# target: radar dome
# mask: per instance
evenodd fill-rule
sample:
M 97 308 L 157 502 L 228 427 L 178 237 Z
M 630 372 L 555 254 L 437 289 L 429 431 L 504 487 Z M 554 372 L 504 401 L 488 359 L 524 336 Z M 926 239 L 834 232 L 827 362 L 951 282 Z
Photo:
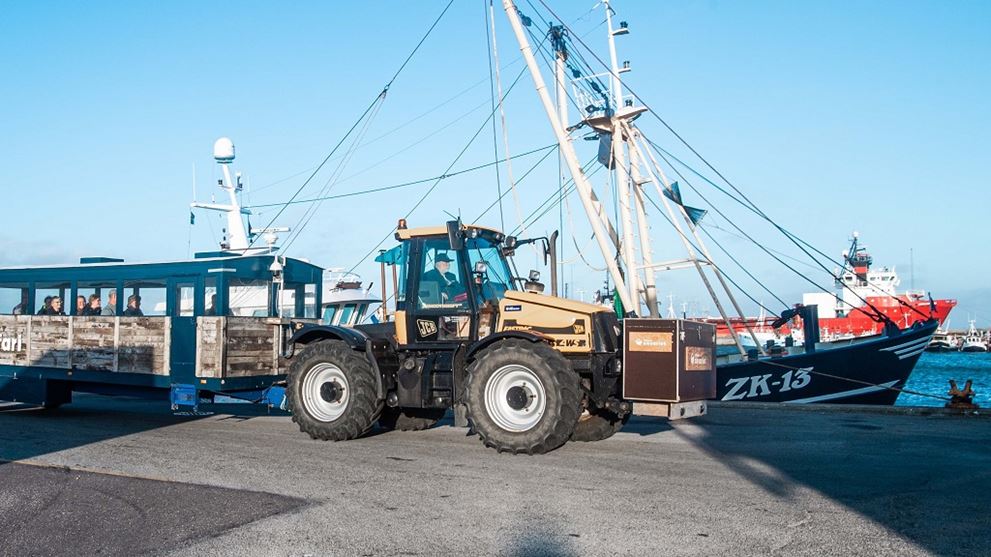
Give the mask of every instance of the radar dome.
M 215 142 L 214 147 L 214 157 L 217 162 L 222 163 L 227 163 L 233 161 L 235 157 L 235 149 L 232 140 L 226 137 L 222 137 Z

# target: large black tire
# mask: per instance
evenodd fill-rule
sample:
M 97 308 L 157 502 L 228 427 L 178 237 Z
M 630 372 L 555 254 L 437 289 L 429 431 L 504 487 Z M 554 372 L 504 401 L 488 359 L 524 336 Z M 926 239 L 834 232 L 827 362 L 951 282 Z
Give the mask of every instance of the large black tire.
M 288 372 L 286 396 L 289 410 L 300 429 L 314 439 L 339 441 L 353 439 L 364 435 L 375 423 L 382 409 L 382 401 L 378 399 L 377 378 L 372 367 L 363 354 L 354 351 L 343 341 L 322 341 L 307 345 L 294 357 Z
M 591 408 L 580 416 L 571 438 L 573 441 L 590 442 L 604 440 L 619 432 L 632 416 L 628 413 L 621 418 L 615 413 L 605 409 Z
M 446 409 L 440 409 L 392 408 L 388 407 L 383 409 L 378 421 L 380 427 L 387 430 L 416 431 L 427 429 L 435 425 L 446 413 Z
M 581 411 L 581 391 L 579 377 L 560 353 L 544 343 L 536 343 L 520 339 L 506 339 L 483 350 L 468 367 L 465 396 L 468 420 L 485 445 L 501 452 L 541 454 L 558 448 L 570 438 Z

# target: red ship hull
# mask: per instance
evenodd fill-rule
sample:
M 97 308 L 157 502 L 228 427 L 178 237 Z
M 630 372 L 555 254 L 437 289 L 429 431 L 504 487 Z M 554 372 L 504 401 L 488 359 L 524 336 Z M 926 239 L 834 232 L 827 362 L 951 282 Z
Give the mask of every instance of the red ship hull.
M 900 295 L 896 297 L 880 296 L 867 298 L 868 302 L 879 310 L 901 328 L 907 328 L 918 322 L 925 322 L 931 315 L 942 326 L 953 308 L 958 304 L 955 299 L 943 299 L 935 300 L 932 308 L 928 299 Z M 830 317 L 820 317 L 819 324 L 822 340 L 828 340 L 840 337 L 860 337 L 881 334 L 885 323 L 877 321 L 877 315 L 867 305 L 862 308 L 854 308 L 846 316 Z M 759 331 L 768 331 L 774 318 L 761 319 L 754 318 L 746 320 L 746 324 Z M 780 335 L 785 336 L 793 330 L 801 331 L 802 326 L 800 320 L 796 319 L 777 330 Z M 734 329 L 741 333 L 745 331 L 745 322 L 739 319 L 731 319 Z M 717 335 L 730 336 L 725 322 L 717 322 Z

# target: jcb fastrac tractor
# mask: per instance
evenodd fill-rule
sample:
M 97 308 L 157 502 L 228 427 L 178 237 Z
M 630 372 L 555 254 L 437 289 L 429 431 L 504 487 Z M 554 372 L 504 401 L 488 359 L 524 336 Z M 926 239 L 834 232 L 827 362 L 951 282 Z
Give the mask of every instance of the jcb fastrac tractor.
M 705 413 L 705 399 L 715 397 L 715 332 L 713 326 L 689 321 L 627 318 L 620 322 L 612 308 L 542 294 L 538 274 L 532 271 L 526 279 L 516 278 L 509 261 L 516 247 L 539 240 L 518 240 L 497 231 L 453 221 L 444 226 L 409 229 L 401 220 L 395 238 L 401 243 L 387 254 L 396 272 L 395 311 L 388 321 L 348 328 L 295 322 L 287 390 L 287 404 L 301 430 L 320 440 L 346 440 L 362 436 L 377 423 L 386 429 L 417 430 L 432 426 L 453 407 L 456 426 L 470 425 L 488 447 L 515 453 L 545 453 L 571 440 L 590 441 L 605 439 L 619 430 L 633 413 L 680 418 Z

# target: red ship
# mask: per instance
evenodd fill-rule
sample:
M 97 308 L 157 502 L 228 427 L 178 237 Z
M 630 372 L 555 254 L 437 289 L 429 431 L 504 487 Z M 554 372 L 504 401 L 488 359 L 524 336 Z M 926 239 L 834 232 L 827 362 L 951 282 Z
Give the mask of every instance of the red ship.
M 957 301 L 953 299 L 933 299 L 924 291 L 896 292 L 900 280 L 894 268 L 882 267 L 876 270 L 870 269 L 874 259 L 859 242 L 858 234 L 854 232 L 850 249 L 843 253 L 844 268 L 835 270 L 837 293 L 803 293 L 802 305 L 818 305 L 819 325 L 822 342 L 882 334 L 886 321 L 879 313 L 901 328 L 907 328 L 918 322 L 923 322 L 932 317 L 942 326 Z M 799 322 L 788 324 L 775 330 L 771 326 L 774 318 L 747 319 L 762 344 L 770 340 L 777 340 L 793 333 L 801 334 L 802 328 Z M 744 342 L 751 341 L 741 320 L 732 322 Z M 718 334 L 728 336 L 728 330 L 725 323 L 720 323 L 717 329 Z

